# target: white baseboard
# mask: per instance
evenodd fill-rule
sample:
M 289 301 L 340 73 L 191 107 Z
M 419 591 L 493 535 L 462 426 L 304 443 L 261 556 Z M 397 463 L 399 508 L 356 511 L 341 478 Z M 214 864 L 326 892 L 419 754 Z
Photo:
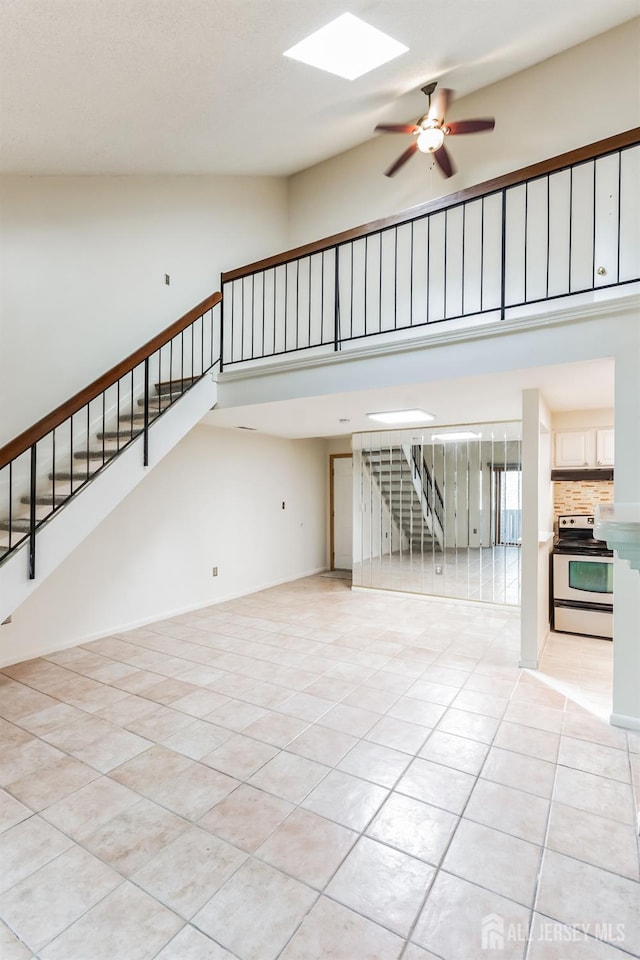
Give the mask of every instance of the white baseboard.
M 28 660 L 34 659 L 75 647 L 91 643 L 93 641 L 120 634 L 142 627 L 201 609 L 253 594 L 286 583 L 292 582 L 324 572 L 328 568 L 324 565 L 305 572 L 251 586 L 247 589 L 237 591 L 204 601 L 158 611 L 151 615 L 111 626 L 65 643 L 43 644 L 30 649 Z M 0 668 L 21 662 L 23 658 L 19 656 L 19 651 L 15 651 L 18 655 L 12 655 L 0 662 Z M 2 630 L 11 630 L 11 624 L 7 624 Z
M 612 713 L 610 717 L 610 722 L 613 726 L 626 728 L 633 730 L 640 730 L 640 717 L 635 717 Z

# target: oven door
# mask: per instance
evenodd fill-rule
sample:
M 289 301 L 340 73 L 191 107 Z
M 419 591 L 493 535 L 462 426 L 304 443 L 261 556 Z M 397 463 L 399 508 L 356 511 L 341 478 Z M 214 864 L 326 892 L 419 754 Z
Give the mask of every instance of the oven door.
M 588 604 L 609 605 L 613 604 L 613 558 L 580 554 L 553 554 L 553 601 L 571 601 Z

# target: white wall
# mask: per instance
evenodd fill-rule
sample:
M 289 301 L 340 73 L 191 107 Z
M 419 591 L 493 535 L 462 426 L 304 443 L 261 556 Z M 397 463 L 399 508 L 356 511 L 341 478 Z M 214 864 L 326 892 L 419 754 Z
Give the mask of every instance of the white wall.
M 0 179 L 0 264 L 0 446 L 122 359 L 219 287 L 220 271 L 274 252 L 285 243 L 286 213 L 286 182 L 279 178 L 217 177 L 13 177 Z M 165 286 L 165 273 L 171 276 L 171 286 Z
M 554 430 L 562 430 L 602 428 L 613 427 L 615 418 L 615 412 L 613 408 L 599 408 L 597 409 L 587 409 L 571 411 L 553 411 L 551 417 L 551 424 Z
M 384 172 L 409 142 L 407 137 L 388 134 L 376 136 L 368 142 L 292 177 L 289 183 L 290 222 L 288 246 L 293 247 L 405 209 L 637 126 L 640 113 L 640 88 L 638 82 L 638 50 L 640 46 L 640 19 L 636 19 L 515 75 L 454 102 L 449 120 L 495 115 L 497 127 L 493 133 L 451 138 L 447 145 L 459 172 L 447 181 L 421 155 L 413 158 L 394 178 L 385 178 Z M 412 117 L 398 117 L 406 122 Z
M 301 576 L 326 568 L 326 522 L 327 470 L 326 447 L 324 440 L 285 440 L 257 434 L 197 426 L 168 456 L 13 614 L 12 623 L 0 628 L 0 665 L 21 660 L 136 625 Z M 212 578 L 212 566 L 219 566 L 219 577 Z

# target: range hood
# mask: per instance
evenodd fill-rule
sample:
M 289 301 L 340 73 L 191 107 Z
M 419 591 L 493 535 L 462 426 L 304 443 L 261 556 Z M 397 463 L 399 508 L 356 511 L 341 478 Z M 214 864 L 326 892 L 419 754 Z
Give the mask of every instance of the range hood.
M 614 471 L 612 466 L 608 468 L 571 468 L 555 469 L 551 471 L 551 480 L 554 481 L 613 481 L 614 477 Z

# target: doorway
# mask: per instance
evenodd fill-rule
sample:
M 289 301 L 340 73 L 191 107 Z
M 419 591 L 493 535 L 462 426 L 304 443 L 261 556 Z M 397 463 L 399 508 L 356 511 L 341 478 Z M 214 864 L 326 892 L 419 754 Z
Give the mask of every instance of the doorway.
M 330 454 L 330 570 L 351 570 L 353 551 L 353 491 L 352 454 Z

